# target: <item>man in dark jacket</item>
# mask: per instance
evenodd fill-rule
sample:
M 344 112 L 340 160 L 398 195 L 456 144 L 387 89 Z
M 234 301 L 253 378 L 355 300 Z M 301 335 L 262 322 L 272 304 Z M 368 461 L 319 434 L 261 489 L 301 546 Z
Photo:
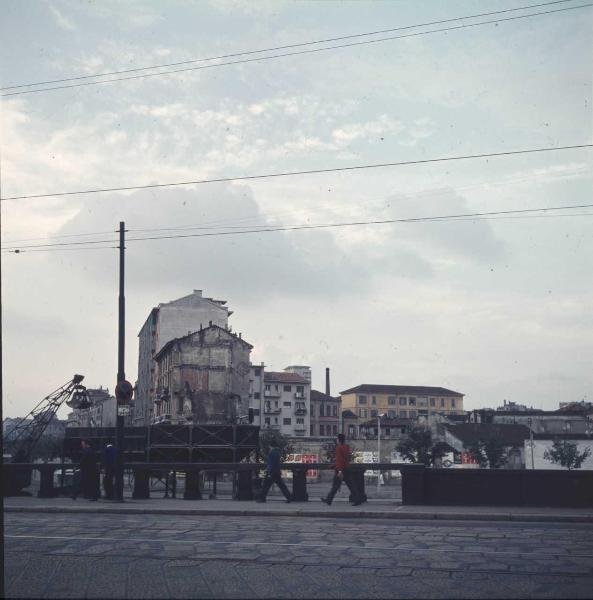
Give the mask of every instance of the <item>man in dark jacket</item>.
M 342 482 L 345 482 L 351 493 L 353 506 L 361 505 L 364 501 L 355 483 L 353 475 L 349 468 L 350 464 L 350 448 L 345 442 L 345 437 L 342 433 L 337 436 L 337 443 L 335 457 L 335 472 L 332 487 L 326 498 L 320 500 L 330 506 L 335 495 L 341 487 Z
M 266 497 L 272 484 L 275 483 L 280 489 L 284 495 L 287 503 L 291 502 L 291 495 L 282 479 L 280 469 L 281 457 L 276 440 L 270 440 L 270 452 L 268 453 L 266 475 L 262 487 L 261 493 L 255 502 L 266 502 Z
M 78 485 L 75 485 L 72 499 L 76 500 L 78 495 L 82 492 L 84 498 L 95 501 L 100 497 L 99 471 L 97 465 L 95 454 L 89 443 L 84 440 L 81 441 L 82 455 L 80 461 L 80 479 Z
M 103 451 L 102 464 L 104 470 L 103 485 L 105 493 L 105 497 L 110 500 L 114 500 L 114 486 L 116 463 L 116 449 L 112 444 L 108 444 Z

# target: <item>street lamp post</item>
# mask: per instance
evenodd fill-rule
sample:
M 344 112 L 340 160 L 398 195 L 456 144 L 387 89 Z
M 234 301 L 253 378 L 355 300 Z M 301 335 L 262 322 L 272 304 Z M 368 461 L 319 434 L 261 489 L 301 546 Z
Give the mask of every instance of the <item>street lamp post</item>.
M 378 464 L 382 463 L 381 462 L 381 452 L 380 454 L 381 446 L 381 418 L 385 416 L 385 414 L 377 414 L 377 430 L 378 452 Z M 380 493 L 381 477 L 381 472 L 379 468 L 377 470 L 377 490 L 378 498 Z
M 533 439 L 532 420 L 530 416 L 527 420 L 529 428 L 530 442 L 531 464 L 532 471 L 534 468 L 534 443 Z

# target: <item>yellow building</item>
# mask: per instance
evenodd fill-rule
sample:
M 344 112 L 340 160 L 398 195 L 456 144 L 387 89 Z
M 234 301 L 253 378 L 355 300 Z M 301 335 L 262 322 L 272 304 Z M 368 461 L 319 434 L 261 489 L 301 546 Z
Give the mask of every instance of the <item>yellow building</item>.
M 433 414 L 454 415 L 463 413 L 463 394 L 440 387 L 389 385 L 363 384 L 340 392 L 342 411 L 351 410 L 361 423 L 382 414 L 389 418 L 409 418 L 414 419 L 420 416 L 428 416 Z

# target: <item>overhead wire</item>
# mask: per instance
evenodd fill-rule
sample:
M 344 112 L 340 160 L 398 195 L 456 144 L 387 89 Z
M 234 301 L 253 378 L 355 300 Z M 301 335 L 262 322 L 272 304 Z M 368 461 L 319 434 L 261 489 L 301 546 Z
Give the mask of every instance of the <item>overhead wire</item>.
M 294 208 L 282 211 L 260 213 L 247 216 L 204 221 L 199 224 L 191 224 L 182 226 L 172 225 L 167 227 L 149 228 L 130 228 L 126 230 L 133 233 L 142 232 L 201 230 L 240 227 L 246 227 L 245 221 L 265 220 L 263 224 L 250 224 L 249 227 L 266 227 L 270 225 L 270 220 L 276 219 L 283 216 L 301 214 L 312 210 L 330 212 L 338 208 L 343 210 L 346 205 L 344 198 L 336 201 L 299 209 Z M 394 197 L 397 201 L 406 200 L 416 200 L 439 195 L 446 191 L 456 192 L 502 186 L 529 181 L 540 178 L 542 174 L 534 173 L 525 176 L 485 181 L 461 186 L 446 186 L 412 192 L 400 193 Z M 108 230 L 73 234 L 60 234 L 26 238 L 10 239 L 3 239 L 4 244 L 13 244 L 27 242 L 69 238 L 84 237 L 114 233 L 114 230 Z M 357 200 L 357 207 L 367 208 L 391 202 L 392 198 L 384 194 L 379 196 Z M 563 178 L 589 173 L 587 168 L 579 168 L 568 171 L 549 172 L 546 177 Z M 243 225 L 230 225 L 234 223 L 243 223 Z
M 143 185 L 127 186 L 70 191 L 17 196 L 0 198 L 1 202 L 28 199 L 37 199 L 51 197 L 60 197 L 73 195 L 128 191 L 192 185 L 241 181 L 325 173 L 334 172 L 344 172 L 368 169 L 415 165 L 442 162 L 506 156 L 514 156 L 535 153 L 591 148 L 593 144 L 580 144 L 559 147 L 537 148 L 479 154 L 465 155 L 391 162 L 330 168 L 283 172 L 254 175 L 225 177 L 188 181 L 149 184 Z
M 242 51 L 221 55 L 141 67 L 132 68 L 78 76 L 73 76 L 64 78 L 26 83 L 0 87 L 0 91 L 27 87 L 82 80 L 156 69 L 159 69 L 203 62 L 218 60 L 267 52 L 271 52 L 293 48 L 332 42 L 393 32 L 421 27 L 425 27 L 468 19 L 507 13 L 559 4 L 564 4 L 576 0 L 554 0 L 554 1 L 494 11 L 463 16 L 411 25 L 379 30 L 324 39 L 253 50 Z
M 116 82 L 187 72 L 233 65 L 264 61 L 292 56 L 308 54 L 377 43 L 432 34 L 515 20 L 574 10 L 593 6 L 593 2 L 574 6 L 570 6 L 552 10 L 483 21 L 476 23 L 471 23 L 425 31 L 393 36 L 371 40 L 367 40 L 304 50 L 289 52 L 266 56 L 229 61 L 220 63 L 175 69 L 153 73 L 146 73 L 117 78 L 83 82 L 42 88 L 16 91 L 0 94 L 0 97 L 4 97 L 36 93 Z
M 167 235 L 159 236 L 127 237 L 126 242 L 162 240 L 204 237 L 215 237 L 256 233 L 264 233 L 290 231 L 323 229 L 375 225 L 401 223 L 409 223 L 433 221 L 451 221 L 463 218 L 475 218 L 505 215 L 524 215 L 529 213 L 570 210 L 586 208 L 593 208 L 593 204 L 580 204 L 567 206 L 543 207 L 524 209 L 453 214 L 423 217 L 416 217 L 345 222 L 344 223 L 305 224 L 286 226 L 270 226 L 264 229 L 246 229 L 240 230 Z M 75 242 L 59 242 L 47 244 L 25 245 L 25 246 L 5 248 L 3 252 L 19 253 L 32 249 L 77 246 L 112 243 L 117 242 L 115 238 L 109 239 Z

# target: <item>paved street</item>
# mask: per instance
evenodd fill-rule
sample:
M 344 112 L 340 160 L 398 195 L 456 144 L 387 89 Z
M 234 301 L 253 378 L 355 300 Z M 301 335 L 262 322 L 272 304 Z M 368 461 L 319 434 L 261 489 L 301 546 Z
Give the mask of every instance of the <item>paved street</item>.
M 593 587 L 593 525 L 585 523 L 568 524 L 409 521 L 315 518 L 165 515 L 5 513 L 5 577 L 7 598 L 57 597 L 156 598 L 403 598 L 407 597 L 436 598 L 589 598 Z

